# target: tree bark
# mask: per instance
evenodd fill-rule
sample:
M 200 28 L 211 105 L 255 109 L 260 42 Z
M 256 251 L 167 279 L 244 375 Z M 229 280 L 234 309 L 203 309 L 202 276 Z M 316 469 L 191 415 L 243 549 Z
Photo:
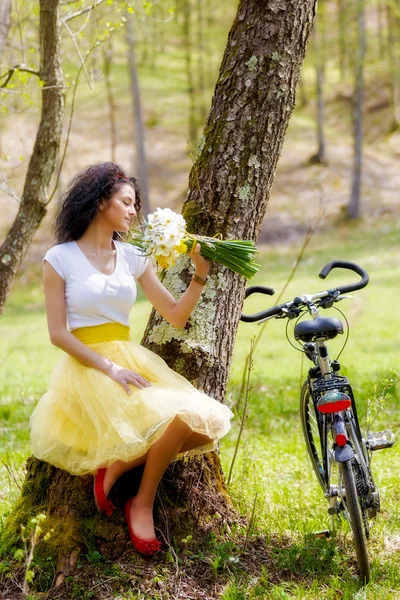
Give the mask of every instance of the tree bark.
M 40 69 L 40 76 L 44 83 L 42 90 L 42 99 L 41 118 L 32 155 L 30 159 L 19 210 L 12 226 L 0 248 L 0 314 L 1 314 L 12 282 L 26 253 L 30 243 L 46 212 L 47 196 L 50 181 L 59 149 L 64 111 L 64 99 L 63 76 L 61 67 L 59 29 L 59 0 L 40 0 L 40 25 L 39 29 L 41 62 Z
M 0 3 L 0 60 L 7 40 L 11 20 L 10 16 L 11 10 L 11 0 L 2 0 Z
M 142 110 L 139 84 L 137 75 L 137 71 L 135 55 L 134 32 L 133 27 L 133 15 L 127 13 L 127 20 L 126 24 L 127 30 L 128 56 L 129 68 L 134 116 L 135 126 L 135 141 L 137 156 L 138 176 L 141 189 L 142 211 L 145 216 L 151 212 L 150 207 L 148 173 L 145 151 L 144 130 Z
M 358 33 L 357 48 L 357 53 L 355 67 L 355 89 L 353 103 L 354 152 L 351 195 L 349 203 L 347 207 L 347 215 L 349 219 L 356 219 L 360 217 L 360 203 L 362 176 L 362 152 L 363 130 L 364 83 L 364 65 L 366 48 L 365 29 L 365 17 L 363 0 L 358 0 L 356 5 L 357 15 L 357 29 Z
M 264 217 L 287 126 L 295 103 L 295 91 L 314 16 L 315 0 L 241 0 L 228 40 L 210 110 L 197 156 L 190 173 L 188 194 L 182 210 L 189 231 L 209 235 L 220 233 L 225 238 L 257 239 Z M 224 399 L 230 364 L 244 296 L 245 279 L 220 266 L 214 265 L 201 299 L 192 315 L 187 329 L 173 329 L 153 310 L 142 341 L 143 345 L 161 355 L 173 369 L 182 374 L 197 387 L 220 401 Z M 7 519 L 5 530 L 9 546 L 16 534 L 13 526 L 36 507 L 47 512 L 49 523 L 57 532 L 51 547 L 45 550 L 46 556 L 52 553 L 58 565 L 59 580 L 70 572 L 83 541 L 100 546 L 101 553 L 114 560 L 127 540 L 122 518 L 117 516 L 108 521 L 98 518 L 91 496 L 92 477 L 75 477 L 31 458 L 18 510 Z M 156 502 L 156 511 L 169 507 L 167 536 L 190 532 L 198 541 L 204 529 L 203 525 L 213 514 L 217 524 L 234 517 L 226 489 L 218 453 L 214 452 L 190 460 L 174 462 L 168 469 L 159 488 L 161 503 Z M 189 283 L 191 266 L 186 256 L 166 273 L 164 284 L 176 296 L 181 294 Z M 117 489 L 112 501 L 119 503 Z

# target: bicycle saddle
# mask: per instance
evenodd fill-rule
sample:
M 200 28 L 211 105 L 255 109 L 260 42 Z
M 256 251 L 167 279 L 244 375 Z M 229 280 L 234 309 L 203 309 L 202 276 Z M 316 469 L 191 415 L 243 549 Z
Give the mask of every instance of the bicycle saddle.
M 338 333 L 343 334 L 343 325 L 339 319 L 330 317 L 317 317 L 313 320 L 308 320 L 297 323 L 294 330 L 294 335 L 296 339 L 305 342 L 310 342 L 318 338 L 332 339 L 336 337 Z

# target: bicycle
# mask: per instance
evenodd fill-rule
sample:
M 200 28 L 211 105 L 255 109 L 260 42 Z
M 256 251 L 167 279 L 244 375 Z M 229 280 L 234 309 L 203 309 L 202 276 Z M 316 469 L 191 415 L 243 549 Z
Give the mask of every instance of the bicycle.
M 339 318 L 319 316 L 319 310 L 331 308 L 336 303 L 350 297 L 345 294 L 364 288 L 370 280 L 366 271 L 354 263 L 336 260 L 325 265 L 318 276 L 324 280 L 334 267 L 350 270 L 362 277 L 359 281 L 313 294 L 306 294 L 253 315 L 241 314 L 241 321 L 262 323 L 271 318 L 287 319 L 286 334 L 290 343 L 287 331 L 289 321 L 295 319 L 294 338 L 300 344 L 299 348 L 312 363 L 300 394 L 300 414 L 307 451 L 318 481 L 329 504 L 328 513 L 331 517 L 331 525 L 334 529 L 334 515 L 345 516 L 350 525 L 361 579 L 365 583 L 369 582 L 370 572 L 367 545 L 370 533 L 369 519 L 375 518 L 380 509 L 379 491 L 374 481 L 371 468 L 372 451 L 392 447 L 395 441 L 394 435 L 390 430 L 374 433 L 370 432 L 363 436 L 358 420 L 355 397 L 348 379 L 340 374 L 340 364 L 337 358 L 331 361 L 326 343 L 345 331 Z M 273 295 L 275 290 L 262 286 L 252 286 L 246 289 L 245 298 L 255 293 Z M 334 464 L 337 463 L 338 479 L 337 485 L 330 482 Z M 313 319 L 300 320 L 308 312 Z M 323 531 L 322 535 L 329 535 L 330 531 Z

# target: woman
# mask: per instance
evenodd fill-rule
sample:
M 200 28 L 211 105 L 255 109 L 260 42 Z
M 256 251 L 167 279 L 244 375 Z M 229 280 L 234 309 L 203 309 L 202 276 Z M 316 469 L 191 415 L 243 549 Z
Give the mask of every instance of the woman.
M 140 196 L 138 184 L 113 163 L 100 163 L 89 167 L 74 179 L 61 200 L 56 220 L 56 244 L 43 257 L 43 280 L 48 326 L 51 342 L 65 352 L 51 375 L 49 389 L 40 400 L 31 417 L 31 438 L 34 456 L 76 475 L 94 473 L 94 500 L 99 511 L 110 515 L 114 507 L 107 497 L 112 486 L 123 473 L 145 463 L 139 492 L 125 504 L 125 513 L 132 542 L 140 552 L 152 556 L 161 546 L 154 532 L 153 505 L 157 487 L 168 464 L 184 453 L 197 454 L 214 450 L 219 439 L 229 431 L 232 414 L 229 408 L 196 389 L 183 377 L 169 368 L 162 358 L 139 344 L 130 341 L 129 314 L 136 297 L 136 280 L 157 311 L 174 327 L 183 329 L 201 295 L 211 263 L 200 255 L 198 245 L 191 257 L 197 271 L 186 291 L 176 301 L 158 279 L 149 260 L 132 245 L 121 241 L 140 211 Z

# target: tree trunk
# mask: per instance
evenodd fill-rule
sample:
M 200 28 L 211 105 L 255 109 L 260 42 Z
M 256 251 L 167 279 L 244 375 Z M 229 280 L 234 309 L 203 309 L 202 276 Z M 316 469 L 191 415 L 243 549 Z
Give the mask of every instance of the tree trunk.
M 317 81 L 317 134 L 318 148 L 316 156 L 319 164 L 326 164 L 327 161 L 326 156 L 326 148 L 324 126 L 324 70 L 319 62 L 316 69 Z
M 118 135 L 117 130 L 117 111 L 111 75 L 111 71 L 113 55 L 112 38 L 110 38 L 108 44 L 103 46 L 103 68 L 104 74 L 109 116 L 110 129 L 111 157 L 111 162 L 116 162 L 116 155 L 117 139 Z
M 221 233 L 224 238 L 257 239 L 264 217 L 287 126 L 295 103 L 295 91 L 315 11 L 315 0 L 271 0 L 267 3 L 256 0 L 241 0 L 228 40 L 199 152 L 190 173 L 188 194 L 182 210 L 189 231 L 210 235 Z M 191 317 L 189 328 L 181 330 L 172 328 L 153 309 L 142 343 L 165 359 L 172 368 L 183 375 L 197 387 L 220 401 L 224 399 L 230 364 L 244 296 L 245 279 L 215 264 L 201 298 Z M 84 543 L 98 547 L 103 554 L 115 560 L 128 540 L 120 514 L 108 521 L 97 516 L 91 495 L 92 477 L 75 477 L 34 459 L 28 462 L 28 471 L 19 505 L 4 525 L 9 547 L 17 535 L 16 525 L 34 510 L 46 510 L 50 524 L 55 530 L 53 541 L 43 552 L 57 560 L 57 575 L 70 574 L 76 562 L 77 553 Z M 211 524 L 215 527 L 233 517 L 217 451 L 197 458 L 173 463 L 164 476 L 156 503 L 156 524 L 160 514 L 164 517 L 161 525 L 167 539 L 179 540 L 187 532 L 198 541 Z M 191 266 L 186 256 L 167 273 L 163 282 L 174 295 L 181 295 L 189 282 Z M 112 500 L 119 503 L 124 500 L 113 495 Z
M 183 23 L 184 45 L 186 72 L 188 89 L 187 87 L 189 104 L 188 119 L 188 131 L 189 145 L 191 149 L 195 148 L 197 143 L 197 125 L 196 102 L 196 94 L 193 70 L 192 41 L 191 14 L 191 0 L 183 0 Z
M 205 45 L 205 87 L 207 90 L 212 88 L 215 84 L 215 79 L 216 75 L 214 66 L 215 64 L 215 54 L 213 45 L 213 41 L 208 33 L 207 37 L 207 41 Z M 204 8 L 204 26 L 210 29 L 214 27 L 216 20 L 213 13 L 216 7 L 212 0 L 204 0 L 205 5 Z
M 276 0 L 264 4 L 253 0 L 242 0 L 228 40 L 209 115 L 199 147 L 199 153 L 190 173 L 188 194 L 182 210 L 189 231 L 212 236 L 220 233 L 224 238 L 257 239 L 263 220 L 286 129 L 295 101 L 295 91 L 314 12 L 314 1 Z M 145 345 L 162 356 L 175 371 L 184 371 L 184 375 L 199 388 L 220 400 L 224 398 L 233 345 L 240 316 L 245 285 L 244 279 L 223 267 L 214 265 L 201 300 L 193 312 L 186 330 L 177 330 L 170 326 L 153 309 L 143 340 Z M 166 273 L 164 283 L 177 297 L 187 286 L 191 269 L 189 259 L 183 255 L 180 262 Z
M 347 0 L 337 0 L 338 20 L 339 50 L 339 65 L 340 69 L 341 79 L 343 81 L 345 77 L 347 64 L 347 60 L 346 58 L 348 49 L 347 46 L 347 42 L 346 29 L 348 25 L 347 20 L 348 15 L 347 4 Z
M 151 211 L 150 206 L 149 193 L 148 172 L 145 151 L 144 129 L 139 84 L 138 80 L 136 63 L 133 24 L 133 15 L 127 13 L 127 20 L 126 24 L 127 30 L 128 54 L 129 70 L 130 76 L 135 126 L 135 141 L 137 157 L 138 177 L 140 183 L 142 206 L 142 211 L 144 215 L 148 215 Z
M 304 77 L 300 77 L 299 83 L 298 86 L 298 97 L 299 99 L 298 104 L 301 108 L 305 108 L 308 104 L 308 100 L 307 96 L 306 87 L 304 79 Z
M 327 160 L 326 155 L 326 149 L 324 125 L 324 87 L 326 38 L 325 33 L 324 10 L 325 4 L 322 0 L 318 5 L 318 11 L 314 26 L 313 36 L 315 52 L 316 79 L 317 101 L 317 153 L 310 158 L 310 163 L 326 164 Z
M 41 118 L 32 155 L 31 156 L 25 181 L 21 204 L 15 220 L 0 249 L 0 314 L 1 314 L 12 282 L 26 253 L 30 243 L 46 212 L 47 196 L 50 180 L 53 173 L 56 159 L 59 149 L 64 109 L 64 100 L 63 77 L 61 68 L 59 30 L 59 0 L 40 0 L 40 54 L 41 58 L 40 75 L 45 84 L 42 90 L 42 101 Z
M 400 6 L 395 9 L 390 2 L 387 6 L 388 41 L 389 75 L 390 99 L 392 114 L 392 121 L 390 125 L 391 131 L 394 131 L 400 127 Z
M 0 3 L 0 60 L 7 40 L 10 24 L 11 0 L 2 0 Z
M 351 195 L 347 210 L 347 215 L 349 219 L 356 219 L 360 217 L 360 201 L 362 177 L 362 152 L 363 130 L 364 81 L 364 64 L 366 47 L 365 30 L 365 18 L 363 0 L 357 0 L 357 20 L 358 44 L 355 68 L 355 84 L 353 116 L 354 140 L 354 152 L 352 182 Z
M 198 91 L 199 119 L 202 126 L 204 125 L 207 115 L 207 107 L 205 101 L 205 96 L 206 92 L 205 87 L 205 68 L 204 64 L 206 57 L 206 53 L 204 39 L 204 5 L 203 7 L 204 0 L 197 0 L 197 34 L 198 56 Z
M 378 31 L 378 38 L 379 58 L 384 59 L 386 53 L 385 26 L 385 9 L 384 0 L 379 0 L 376 9 L 377 13 Z

